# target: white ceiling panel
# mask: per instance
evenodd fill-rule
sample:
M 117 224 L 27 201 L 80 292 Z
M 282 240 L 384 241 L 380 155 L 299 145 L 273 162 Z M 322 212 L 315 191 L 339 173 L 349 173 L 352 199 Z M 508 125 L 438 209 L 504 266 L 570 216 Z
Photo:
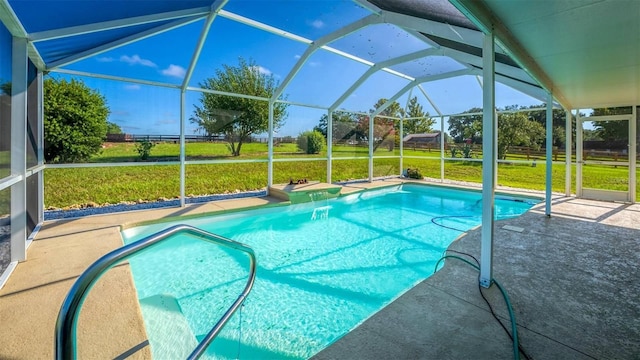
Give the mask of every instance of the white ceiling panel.
M 640 104 L 640 1 L 633 0 L 523 1 L 484 0 L 484 5 L 493 16 L 504 25 L 526 52 L 526 56 L 530 57 L 552 81 L 555 90 L 565 96 L 570 104 L 575 107 Z

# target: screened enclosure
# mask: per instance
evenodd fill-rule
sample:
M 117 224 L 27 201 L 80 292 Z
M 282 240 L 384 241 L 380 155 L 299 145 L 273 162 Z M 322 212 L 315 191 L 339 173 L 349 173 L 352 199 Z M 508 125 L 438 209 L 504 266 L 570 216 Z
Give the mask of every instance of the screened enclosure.
M 522 188 L 582 194 L 582 178 L 576 179 L 576 157 L 581 162 L 583 123 L 588 131 L 608 128 L 582 121 L 593 110 L 568 107 L 569 102 L 550 93 L 548 85 L 506 41 L 487 44 L 487 33 L 478 19 L 462 14 L 460 2 L 436 1 L 266 1 L 5 1 L 0 2 L 0 79 L 2 83 L 0 130 L 0 237 L 0 274 L 14 262 L 24 260 L 30 237 L 45 217 L 45 210 L 174 200 L 182 207 L 196 198 L 213 194 L 268 193 L 270 186 L 298 179 L 334 183 L 403 176 L 409 168 L 419 170 L 421 180 L 483 182 L 483 161 L 487 158 L 486 135 L 490 133 L 496 148 L 489 153 L 489 161 L 498 161 L 496 184 Z M 48 157 L 48 111 L 65 105 L 47 94 L 48 84 L 79 82 L 102 97 L 110 126 L 98 150 L 82 158 Z M 610 149 L 597 160 L 613 162 L 603 166 L 627 169 L 611 177 L 628 181 L 620 189 L 628 201 L 636 201 L 636 129 L 639 113 L 634 105 L 625 113 L 630 149 Z M 496 79 L 491 82 L 493 109 L 486 112 L 487 73 Z M 64 140 L 67 147 L 81 141 L 81 135 L 71 133 Z M 495 109 L 498 121 L 495 129 L 484 128 Z M 578 177 L 591 171 L 589 164 L 578 167 Z M 312 133 L 320 133 L 318 146 L 312 146 Z M 489 60 L 485 49 L 493 49 Z

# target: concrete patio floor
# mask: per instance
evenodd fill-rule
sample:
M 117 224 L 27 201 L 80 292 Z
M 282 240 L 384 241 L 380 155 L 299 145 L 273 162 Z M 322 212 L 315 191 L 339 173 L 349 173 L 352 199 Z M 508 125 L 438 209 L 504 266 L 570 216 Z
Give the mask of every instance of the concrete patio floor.
M 496 223 L 494 276 L 509 293 L 517 318 L 521 345 L 530 356 L 537 359 L 640 358 L 640 205 L 629 205 L 556 197 L 553 203 L 553 217 L 546 218 L 542 203 L 521 217 Z M 90 217 L 45 223 L 28 251 L 28 261 L 19 264 L 0 294 L 0 359 L 50 359 L 53 355 L 53 335 L 56 316 L 66 293 L 79 274 L 101 255 L 121 245 L 120 225 L 256 206 L 278 206 L 281 200 L 267 197 L 221 201 L 178 208 L 151 210 Z M 452 258 L 441 271 L 417 285 L 328 348 L 316 355 L 316 359 L 374 359 L 443 358 L 506 359 L 512 357 L 511 343 L 504 331 L 492 317 L 478 291 L 476 270 Z M 85 345 L 79 350 L 83 358 L 149 358 L 150 354 L 128 266 L 122 265 L 96 285 L 80 320 L 79 339 Z M 462 237 L 449 248 L 479 256 L 480 232 L 477 228 Z M 500 292 L 494 286 L 483 291 L 509 329 L 508 317 Z M 351 186 L 344 192 L 399 182 L 391 180 L 372 184 L 364 183 Z M 501 229 L 506 224 L 523 228 L 522 233 Z
M 539 205 L 519 218 L 496 222 L 494 246 L 494 277 L 508 292 L 517 320 L 520 344 L 532 359 L 640 359 L 640 204 L 630 205 L 566 198 L 555 198 L 551 218 L 544 215 L 544 204 Z M 345 336 L 315 356 L 314 360 L 341 359 L 507 359 L 514 358 L 511 341 L 489 311 L 479 292 L 477 270 L 456 259 L 450 259 L 439 272 L 419 284 Z M 449 249 L 470 254 L 480 259 L 480 228 L 469 232 L 451 245 Z M 511 329 L 505 304 L 497 286 L 482 290 L 507 328 Z M 506 224 L 522 228 L 522 232 L 501 229 Z M 449 252 L 472 261 L 469 257 Z

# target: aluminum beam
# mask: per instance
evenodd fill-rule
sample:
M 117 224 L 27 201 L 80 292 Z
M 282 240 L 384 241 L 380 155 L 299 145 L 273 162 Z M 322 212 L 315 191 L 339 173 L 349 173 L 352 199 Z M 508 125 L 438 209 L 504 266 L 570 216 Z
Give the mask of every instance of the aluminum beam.
M 29 39 L 34 42 L 46 41 L 51 40 L 68 37 L 81 35 L 133 26 L 194 16 L 205 16 L 211 12 L 211 7 L 200 7 L 191 9 L 181 10 L 120 19 L 101 22 L 50 30 L 32 33 L 29 35 Z
M 22 177 L 20 181 L 12 185 L 11 190 L 10 218 L 11 224 L 11 261 L 26 261 L 27 220 L 26 179 L 27 125 L 27 67 L 28 61 L 27 38 L 13 37 L 12 52 L 12 70 L 11 77 L 12 83 L 11 106 L 11 175 Z
M 583 122 L 580 116 L 580 110 L 576 109 L 576 197 L 582 197 L 582 179 L 583 157 Z
M 564 108 L 573 108 L 568 100 L 556 86 L 552 80 L 536 62 L 499 18 L 494 15 L 485 3 L 475 0 L 450 0 L 450 3 L 454 6 L 482 30 L 485 34 L 492 33 L 505 51 L 509 54 L 512 59 L 517 63 L 536 81 L 546 90 L 553 95 Z
M 216 17 L 219 10 L 226 4 L 228 0 L 219 0 L 214 3 L 214 7 L 212 7 L 211 11 L 206 18 L 205 23 L 202 29 L 193 55 L 190 63 L 185 74 L 182 85 L 182 90 L 185 91 L 190 81 L 194 71 L 209 32 L 211 26 L 213 22 Z
M 629 196 L 632 203 L 636 203 L 637 181 L 637 136 L 637 121 L 638 123 L 637 107 L 632 105 L 632 117 L 629 124 Z
M 480 285 L 487 288 L 491 286 L 493 265 L 494 216 L 495 179 L 496 171 L 496 147 L 495 132 L 497 121 L 495 109 L 495 81 L 494 77 L 495 41 L 492 33 L 487 33 L 484 38 L 483 51 L 483 140 L 482 147 L 483 151 L 482 168 L 482 213 L 481 246 Z
M 565 133 L 566 137 L 565 144 L 565 165 L 566 169 L 565 174 L 565 196 L 571 196 L 572 176 L 572 125 L 572 115 L 570 111 L 566 109 L 565 116 L 566 117 L 565 124 Z
M 553 96 L 549 92 L 546 107 L 546 162 L 545 201 L 545 213 L 548 217 L 551 216 L 552 188 L 552 177 L 553 155 L 552 147 L 553 141 Z
M 480 70 L 470 69 L 465 69 L 434 75 L 430 75 L 417 78 L 413 81 L 408 84 L 395 94 L 386 102 L 378 108 L 373 112 L 373 116 L 377 116 L 381 112 L 383 111 L 401 96 L 415 86 L 427 82 L 440 80 L 448 78 L 466 75 L 470 75 L 475 74 L 480 72 Z
M 440 179 L 442 183 L 444 183 L 445 175 L 445 142 L 444 117 L 441 116 L 440 119 L 441 124 L 440 125 L 441 136 L 440 143 Z
M 438 106 L 432 100 L 425 90 L 424 89 L 420 83 L 418 86 L 418 88 L 425 97 L 430 104 L 433 108 L 438 114 L 440 116 L 442 116 L 443 115 Z
M 26 30 L 15 13 L 7 0 L 0 0 L 0 20 L 14 37 L 25 38 L 29 38 Z M 45 63 L 38 51 L 32 43 L 28 41 L 27 46 L 28 56 L 37 68 L 41 70 L 45 70 Z
M 369 120 L 368 143 L 368 176 L 369 174 L 368 181 L 371 183 L 373 180 L 373 174 L 374 168 L 373 164 L 374 142 L 375 141 L 374 136 L 374 121 L 377 110 L 372 112 L 369 116 Z
M 296 41 L 301 42 L 307 44 L 312 44 L 313 41 L 303 37 L 259 22 L 252 19 L 241 16 L 230 12 L 225 10 L 220 10 L 218 14 L 220 16 L 264 31 Z
M 170 23 L 155 27 L 151 29 L 125 37 L 97 47 L 83 51 L 62 59 L 53 62 L 48 65 L 48 70 L 54 69 L 74 63 L 82 60 L 128 44 L 168 31 L 200 20 L 206 16 L 197 16 L 195 17 L 185 18 L 174 21 Z
M 269 192 L 269 188 L 273 185 L 273 167 L 274 149 L 273 145 L 274 119 L 274 102 L 269 100 L 268 107 L 268 171 L 267 188 L 267 192 Z
M 386 11 L 382 10 L 381 15 L 385 22 L 397 25 L 403 28 L 412 30 L 431 35 L 437 36 L 442 38 L 463 40 L 464 39 L 476 38 L 481 39 L 481 35 L 477 31 L 436 21 L 425 19 L 403 14 Z
M 144 80 L 107 75 L 86 72 L 74 70 L 66 69 L 55 69 L 50 71 L 53 73 L 58 73 L 79 76 L 89 77 L 108 80 L 123 82 L 127 82 L 158 87 L 162 87 L 176 89 L 180 89 L 180 85 Z
M 327 112 L 327 140 L 328 138 L 327 145 L 327 177 L 326 182 L 330 184 L 332 183 L 332 153 L 333 143 L 332 139 L 333 135 L 333 111 L 329 109 Z
M 310 45 L 291 70 L 274 93 L 272 97 L 274 101 L 278 99 L 284 90 L 290 83 L 313 53 L 322 47 L 331 42 L 346 36 L 360 29 L 375 23 L 380 23 L 381 19 L 378 15 L 373 14 L 352 23 L 329 34 L 322 37 Z
M 38 96 L 37 103 L 38 109 L 37 128 L 36 130 L 38 134 L 37 140 L 37 160 L 38 166 L 42 168 L 37 174 L 38 178 L 38 224 L 39 226 L 44 220 L 44 167 L 45 163 L 44 156 L 44 75 L 42 71 L 38 71 L 36 80 L 37 82 Z
M 186 183 L 186 155 L 185 134 L 186 102 L 186 93 L 183 89 L 180 93 L 180 138 L 179 142 L 180 150 L 179 156 L 180 166 L 180 206 L 183 207 L 186 205 L 185 193 Z
M 403 144 L 404 132 L 404 122 L 406 118 L 406 115 L 408 111 L 408 107 L 413 93 L 413 87 L 409 92 L 402 116 L 399 120 L 400 121 L 399 126 L 399 140 L 400 138 L 399 145 L 399 162 L 400 176 L 403 171 L 403 154 L 404 148 Z
M 328 108 L 333 111 L 340 105 L 372 75 L 376 72 L 393 65 L 404 63 L 410 61 L 437 54 L 441 51 L 432 47 L 431 49 L 427 49 L 408 54 L 384 61 L 377 63 L 371 67 L 347 90 Z M 415 80 L 413 77 L 411 81 Z

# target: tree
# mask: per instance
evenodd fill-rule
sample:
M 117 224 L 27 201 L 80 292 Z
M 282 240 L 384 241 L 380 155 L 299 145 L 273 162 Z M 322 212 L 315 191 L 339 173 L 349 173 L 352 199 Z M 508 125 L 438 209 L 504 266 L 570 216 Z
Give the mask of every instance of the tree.
M 268 131 L 268 103 L 263 101 L 210 93 L 202 93 L 200 99 L 200 106 L 195 105 L 194 115 L 189 120 L 200 127 L 207 135 L 220 134 L 225 135 L 231 152 L 233 156 L 239 156 L 243 142 L 249 139 L 251 135 Z M 223 65 L 221 69 L 216 70 L 215 75 L 200 83 L 200 87 L 211 90 L 269 98 L 273 96 L 279 84 L 272 74 L 268 75 L 260 71 L 260 67 L 252 60 L 247 61 L 240 57 L 237 66 Z M 282 126 L 287 116 L 287 110 L 288 104 L 280 103 L 273 103 L 273 119 L 274 131 Z
M 482 108 L 471 108 L 463 113 L 480 113 L 477 114 L 453 116 L 448 119 L 449 127 L 449 133 L 455 143 L 460 143 L 465 142 L 466 139 L 471 139 L 471 143 L 481 143 L 482 137 Z
M 369 116 L 360 117 L 358 128 L 363 134 L 366 134 L 366 138 L 374 142 L 374 152 L 379 146 L 383 145 L 391 151 L 393 150 L 395 142 L 396 128 L 396 123 L 394 120 L 386 117 L 402 118 L 405 112 L 397 101 L 393 101 L 388 107 L 378 113 L 379 116 L 386 116 L 384 117 L 374 117 L 373 139 L 369 139 Z M 381 98 L 374 104 L 374 108 L 369 111 L 372 113 L 376 111 L 389 100 Z
M 627 121 L 615 120 L 608 120 L 604 121 L 597 121 L 593 122 L 594 128 L 598 137 L 608 142 L 623 141 L 628 141 L 629 133 L 629 125 Z M 631 107 L 622 107 L 620 108 L 599 108 L 593 110 L 592 116 L 622 115 L 624 114 L 631 115 L 632 111 Z
M 111 122 L 107 122 L 107 134 L 122 134 L 123 132 L 120 126 L 116 124 Z
M 584 129 L 583 132 L 583 141 L 602 141 L 603 139 L 601 138 L 596 130 L 588 129 Z
M 545 138 L 545 129 L 540 123 L 528 119 L 525 113 L 517 112 L 519 113 L 512 113 L 500 114 L 498 118 L 498 139 L 497 143 L 498 151 L 497 158 L 504 160 L 511 146 L 525 146 L 539 148 L 541 143 Z
M 397 101 L 394 101 L 377 115 L 392 117 L 399 118 L 403 117 L 405 112 Z M 389 100 L 381 97 L 374 105 L 374 109 L 370 110 L 373 111 L 379 109 L 383 105 Z
M 429 133 L 433 132 L 432 126 L 435 122 L 435 120 L 429 117 L 429 113 L 424 111 L 422 105 L 418 101 L 418 97 L 414 97 L 408 101 L 406 118 L 420 118 L 418 119 L 413 119 L 405 121 L 403 128 L 403 134 L 410 134 Z
M 47 78 L 44 82 L 44 157 L 47 162 L 74 162 L 87 160 L 93 155 L 99 152 L 107 132 L 107 118 L 110 112 L 102 95 L 98 92 L 86 86 L 82 81 L 73 79 L 69 82 L 63 79 Z
M 565 129 L 566 125 L 566 113 L 564 110 L 555 108 L 552 110 L 553 142 L 553 146 L 563 147 L 565 145 L 566 137 L 565 138 L 566 133 Z M 542 110 L 538 110 L 536 111 L 531 111 L 526 113 L 529 119 L 538 122 L 544 127 L 546 127 L 546 111 Z M 575 134 L 576 124 L 576 119 L 572 114 L 572 126 L 571 130 L 572 134 Z M 529 109 L 538 108 L 546 108 L 546 103 L 539 104 L 528 107 Z M 527 107 L 518 107 L 517 105 L 513 105 L 507 108 L 516 109 L 527 109 Z
M 332 114 L 333 130 L 333 142 L 350 139 L 354 139 L 360 141 L 367 137 L 366 135 L 359 131 L 358 124 L 361 115 L 343 112 L 335 112 Z M 314 127 L 314 130 L 320 132 L 325 138 L 327 137 L 328 115 L 324 114 L 320 119 L 318 125 Z
M 515 113 L 507 113 L 498 115 L 498 152 L 497 157 L 504 160 L 511 146 L 526 146 L 538 148 L 545 138 L 545 129 L 543 125 L 536 121 L 528 118 L 526 112 L 517 112 Z M 456 143 L 466 142 L 477 143 L 482 143 L 482 115 L 463 115 L 449 118 L 449 130 L 451 135 Z M 483 109 L 473 108 L 464 113 L 481 113 Z M 504 110 L 514 110 L 509 107 Z

